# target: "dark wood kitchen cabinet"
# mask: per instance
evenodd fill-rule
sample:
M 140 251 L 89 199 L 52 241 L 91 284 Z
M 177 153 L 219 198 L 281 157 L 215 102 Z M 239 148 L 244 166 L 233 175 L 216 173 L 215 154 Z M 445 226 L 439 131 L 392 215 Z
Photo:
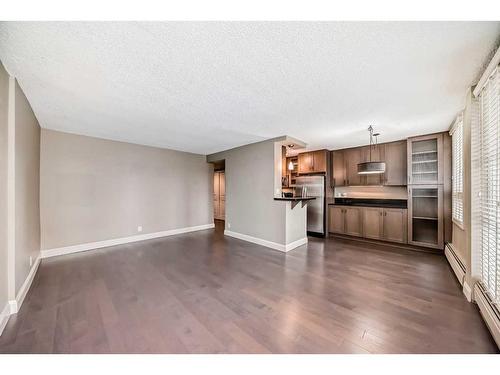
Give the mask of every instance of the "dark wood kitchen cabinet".
M 383 213 L 383 239 L 390 242 L 407 243 L 407 209 L 391 208 L 384 208 Z
M 362 224 L 363 230 L 363 237 L 365 238 L 383 240 L 392 242 L 405 243 L 407 242 L 407 210 L 398 208 L 383 208 L 363 207 L 362 210 L 363 220 Z
M 321 173 L 326 173 L 327 167 L 327 150 L 317 150 L 319 151 L 307 152 L 298 154 L 298 174 Z
M 391 186 L 407 186 L 407 141 L 399 141 L 396 142 L 385 143 L 384 156 L 384 160 L 386 163 L 386 170 L 384 174 L 384 185 Z
M 307 173 L 311 173 L 313 169 L 313 157 L 311 152 L 304 152 L 306 153 L 302 153 L 298 154 L 298 173 L 301 174 Z
M 367 238 L 376 239 L 382 239 L 383 229 L 383 208 L 364 207 L 362 210 L 362 217 L 363 237 Z
M 329 232 L 333 233 L 344 234 L 344 207 L 331 205 L 330 207 L 329 205 Z
M 362 236 L 362 226 L 361 209 L 357 207 L 339 206 L 331 205 L 329 208 L 329 231 L 333 233 L 350 235 L 351 236 Z
M 443 184 L 443 133 L 434 134 L 410 138 L 407 139 L 408 184 Z
M 371 161 L 384 161 L 386 164 L 386 170 L 384 174 L 362 175 L 358 175 L 358 164 L 362 162 L 368 162 L 370 159 L 370 146 L 366 146 L 354 148 L 332 151 L 332 161 L 331 165 L 332 171 L 332 186 L 349 186 L 372 185 L 403 186 L 407 186 L 407 143 L 406 140 L 372 146 L 372 150 Z
M 345 234 L 352 236 L 362 236 L 362 216 L 361 218 L 362 209 L 358 207 L 345 207 Z
M 357 167 L 360 162 L 362 162 L 362 148 L 353 148 L 344 150 L 345 169 L 346 179 L 346 185 L 362 185 L 362 176 L 358 174 L 358 170 Z
M 332 186 L 338 187 L 341 186 L 345 186 L 346 184 L 345 167 L 344 154 L 343 150 L 332 151 Z
M 443 217 L 444 213 L 443 206 L 443 185 L 429 184 L 431 185 L 408 185 L 408 242 L 415 245 L 443 249 L 444 243 L 443 237 L 444 235 L 443 229 L 444 221 Z
M 318 173 L 319 172 L 326 173 L 327 169 L 327 159 L 328 151 L 326 150 L 321 150 L 317 151 L 313 151 L 313 166 L 314 172 Z
M 407 243 L 408 234 L 407 225 L 407 210 L 403 208 L 360 207 L 329 205 L 329 232 L 332 233 L 385 241 L 401 243 Z

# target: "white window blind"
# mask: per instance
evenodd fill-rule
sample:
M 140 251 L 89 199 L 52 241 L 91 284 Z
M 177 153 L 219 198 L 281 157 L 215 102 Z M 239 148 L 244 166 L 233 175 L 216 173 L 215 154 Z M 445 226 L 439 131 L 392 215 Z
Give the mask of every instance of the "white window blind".
M 457 118 L 450 131 L 450 134 L 452 138 L 452 218 L 458 225 L 463 226 L 463 177 L 464 173 L 463 148 L 463 116 L 461 113 Z
M 472 142 L 472 177 L 478 179 L 473 184 L 473 212 L 472 216 L 473 224 L 473 247 L 474 257 L 477 257 L 477 268 L 476 275 L 483 284 L 487 292 L 496 304 L 500 303 L 500 228 L 499 224 L 500 216 L 500 109 L 500 73 L 497 67 L 481 91 L 479 99 L 479 120 L 475 126 L 473 121 Z

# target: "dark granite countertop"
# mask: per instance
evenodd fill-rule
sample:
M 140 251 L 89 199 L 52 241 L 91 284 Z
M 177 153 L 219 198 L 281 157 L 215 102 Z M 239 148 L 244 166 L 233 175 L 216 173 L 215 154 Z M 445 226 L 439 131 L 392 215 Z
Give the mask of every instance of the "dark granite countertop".
M 407 209 L 407 199 L 382 199 L 360 198 L 335 198 L 333 199 L 329 199 L 328 204 L 331 205 L 354 206 L 369 207 L 394 208 L 398 208 Z
M 307 201 L 316 199 L 316 197 L 275 197 L 274 200 L 285 201 Z

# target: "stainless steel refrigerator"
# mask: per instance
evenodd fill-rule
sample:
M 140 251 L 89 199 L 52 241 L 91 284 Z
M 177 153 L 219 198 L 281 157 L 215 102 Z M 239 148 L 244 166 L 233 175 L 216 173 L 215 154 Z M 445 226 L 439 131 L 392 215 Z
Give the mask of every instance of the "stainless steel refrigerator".
M 325 192 L 326 194 L 325 185 L 325 176 L 313 175 L 315 176 L 302 176 L 296 178 L 295 191 L 295 196 L 301 196 L 305 187 L 306 196 L 316 197 L 317 198 L 307 203 L 307 230 L 309 234 L 324 236 L 325 234 Z

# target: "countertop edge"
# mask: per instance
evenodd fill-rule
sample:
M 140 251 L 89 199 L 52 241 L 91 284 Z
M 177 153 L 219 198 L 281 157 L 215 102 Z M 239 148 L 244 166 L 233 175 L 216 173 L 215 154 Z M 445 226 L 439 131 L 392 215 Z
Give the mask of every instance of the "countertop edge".
M 316 197 L 274 197 L 274 200 L 281 201 L 307 201 L 316 199 Z

